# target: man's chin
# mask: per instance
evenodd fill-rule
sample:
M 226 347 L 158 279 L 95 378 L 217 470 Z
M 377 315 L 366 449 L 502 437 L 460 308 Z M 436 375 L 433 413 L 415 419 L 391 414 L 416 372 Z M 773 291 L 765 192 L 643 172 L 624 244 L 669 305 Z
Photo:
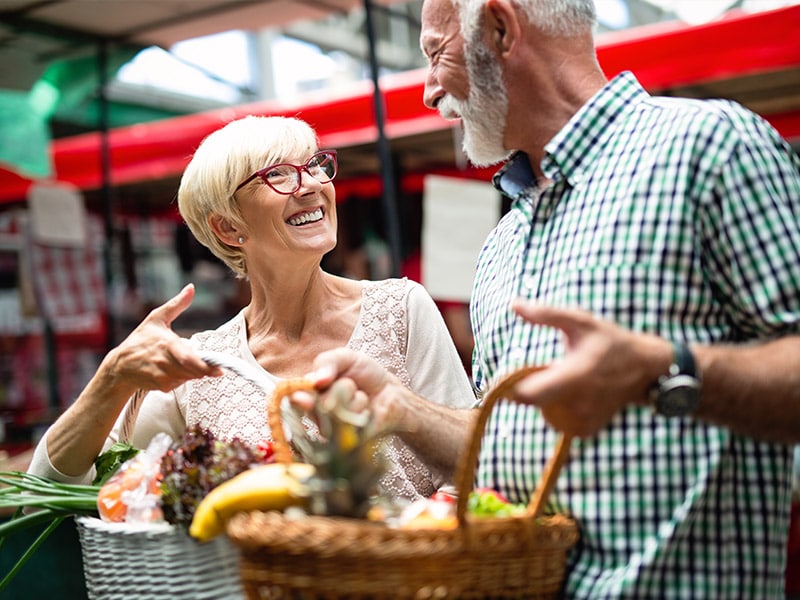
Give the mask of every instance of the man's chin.
M 476 167 L 482 168 L 497 165 L 506 161 L 511 156 L 512 152 L 504 150 L 502 153 L 486 151 L 482 149 L 480 150 L 464 145 L 463 149 L 470 162 Z

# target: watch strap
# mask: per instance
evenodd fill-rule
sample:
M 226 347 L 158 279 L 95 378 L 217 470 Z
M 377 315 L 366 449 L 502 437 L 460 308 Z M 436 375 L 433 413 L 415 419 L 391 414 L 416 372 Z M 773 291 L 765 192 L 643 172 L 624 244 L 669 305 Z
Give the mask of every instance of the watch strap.
M 674 361 L 670 368 L 670 373 L 674 375 L 680 374 L 689 375 L 695 378 L 696 374 L 696 364 L 692 353 L 686 344 L 682 342 L 673 342 L 673 347 Z

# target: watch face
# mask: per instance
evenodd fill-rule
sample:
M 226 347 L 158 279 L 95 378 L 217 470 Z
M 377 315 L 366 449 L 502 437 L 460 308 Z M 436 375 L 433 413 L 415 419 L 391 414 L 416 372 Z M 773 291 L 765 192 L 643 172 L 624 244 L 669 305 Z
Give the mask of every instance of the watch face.
M 656 411 L 660 414 L 670 417 L 684 416 L 689 414 L 696 408 L 700 398 L 700 383 L 698 379 L 689 375 L 676 375 L 671 377 L 664 378 L 659 384 L 658 393 L 655 404 Z

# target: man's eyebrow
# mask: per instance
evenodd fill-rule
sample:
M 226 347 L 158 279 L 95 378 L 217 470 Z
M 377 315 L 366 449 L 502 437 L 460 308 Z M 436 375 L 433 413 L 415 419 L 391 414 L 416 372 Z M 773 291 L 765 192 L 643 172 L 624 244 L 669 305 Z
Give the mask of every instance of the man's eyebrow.
M 420 49 L 427 57 L 431 51 L 432 52 L 438 48 L 442 43 L 442 37 L 439 35 L 429 35 L 420 38 Z

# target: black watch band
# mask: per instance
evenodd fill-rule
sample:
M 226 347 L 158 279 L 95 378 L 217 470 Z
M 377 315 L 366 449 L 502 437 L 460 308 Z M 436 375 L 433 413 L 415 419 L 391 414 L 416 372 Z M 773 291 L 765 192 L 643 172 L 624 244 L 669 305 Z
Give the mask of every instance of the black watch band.
M 676 369 L 678 371 L 670 374 L 674 375 L 681 374 L 696 377 L 696 364 L 692 353 L 686 344 L 681 342 L 673 342 L 673 346 L 674 360 L 670 370 Z
M 673 360 L 666 375 L 660 377 L 651 392 L 651 402 L 656 413 L 668 417 L 678 417 L 690 415 L 696 408 L 700 400 L 701 384 L 693 354 L 685 343 L 679 342 L 673 342 Z

